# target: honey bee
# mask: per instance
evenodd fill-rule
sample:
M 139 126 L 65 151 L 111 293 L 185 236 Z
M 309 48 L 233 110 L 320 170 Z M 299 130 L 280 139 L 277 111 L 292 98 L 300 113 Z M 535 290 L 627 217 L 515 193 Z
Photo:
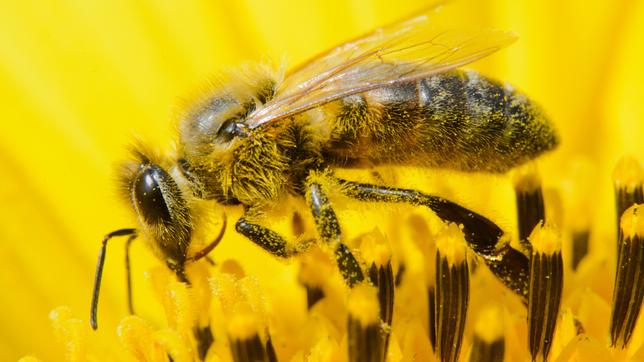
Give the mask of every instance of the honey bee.
M 539 107 L 512 86 L 495 81 L 476 72 L 457 69 L 490 54 L 515 41 L 514 35 L 495 30 L 453 31 L 435 28 L 426 15 L 382 28 L 330 50 L 281 76 L 262 66 L 248 67 L 247 72 L 232 75 L 191 103 L 179 118 L 179 134 L 176 158 L 160 160 L 144 151 L 137 151 L 122 176 L 123 190 L 138 218 L 138 228 L 118 230 L 105 237 L 99 258 L 93 297 L 91 323 L 96 329 L 96 313 L 106 241 L 113 236 L 141 236 L 148 240 L 157 254 L 182 281 L 189 282 L 184 273 L 185 265 L 202 257 L 221 240 L 225 226 L 219 236 L 200 252 L 189 255 L 188 251 L 197 228 L 195 211 L 191 206 L 192 200 L 213 200 L 223 205 L 242 205 L 245 214 L 235 223 L 236 231 L 275 256 L 289 258 L 306 249 L 291 245 L 281 235 L 258 223 L 259 215 L 289 195 L 305 199 L 315 222 L 319 239 L 331 247 L 342 275 L 349 287 L 365 279 L 361 266 L 343 240 L 338 220 L 323 186 L 332 181 L 347 196 L 361 201 L 404 203 L 428 207 L 442 219 L 461 225 L 468 244 L 507 285 L 520 294 L 524 294 L 528 264 L 525 256 L 502 241 L 503 231 L 483 216 L 447 200 L 418 191 L 340 179 L 333 175 L 336 168 L 366 168 L 378 165 L 405 165 L 473 172 L 503 173 L 554 148 L 558 142 L 555 130 Z

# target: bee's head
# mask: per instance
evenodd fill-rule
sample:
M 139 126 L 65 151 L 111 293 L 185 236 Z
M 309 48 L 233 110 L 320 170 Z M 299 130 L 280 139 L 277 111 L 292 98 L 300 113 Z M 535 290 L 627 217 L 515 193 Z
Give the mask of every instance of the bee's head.
M 182 273 L 186 259 L 188 247 L 190 243 L 193 225 L 189 208 L 182 191 L 176 181 L 161 164 L 161 162 L 155 162 L 143 152 L 134 151 L 135 160 L 125 163 L 122 168 L 121 177 L 122 193 L 131 205 L 137 217 L 139 225 L 139 234 L 147 237 L 158 255 L 177 273 Z
M 123 164 L 120 175 L 121 193 L 136 215 L 139 226 L 133 229 L 120 229 L 106 235 L 103 240 L 96 271 L 90 316 L 90 323 L 93 329 L 97 328 L 97 318 L 98 302 L 107 242 L 113 237 L 122 236 L 129 236 L 128 247 L 131 241 L 138 237 L 146 239 L 158 257 L 165 262 L 168 267 L 175 272 L 180 281 L 189 283 L 184 271 L 185 263 L 197 261 L 205 256 L 222 240 L 226 226 L 225 216 L 221 232 L 208 246 L 189 256 L 188 249 L 193 238 L 202 239 L 203 235 L 195 231 L 195 225 L 201 222 L 206 213 L 194 204 L 189 204 L 189 196 L 176 180 L 183 180 L 181 175 L 172 176 L 177 171 L 157 157 L 150 157 L 151 153 L 142 151 L 139 146 L 133 151 L 134 159 Z M 132 312 L 132 302 L 129 298 L 131 314 Z M 129 282 L 129 263 L 128 265 L 128 284 Z

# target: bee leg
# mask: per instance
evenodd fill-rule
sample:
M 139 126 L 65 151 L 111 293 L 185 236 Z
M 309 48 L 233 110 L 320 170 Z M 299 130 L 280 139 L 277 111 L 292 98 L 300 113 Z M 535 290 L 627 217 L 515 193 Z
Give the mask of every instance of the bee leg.
M 428 207 L 443 220 L 461 225 L 466 240 L 470 248 L 481 257 L 492 272 L 508 287 L 527 301 L 529 286 L 529 260 L 524 254 L 510 246 L 508 241 L 503 238 L 504 233 L 498 226 L 488 219 L 476 213 L 457 204 L 436 196 L 431 196 L 415 190 L 387 187 L 354 182 L 338 179 L 338 183 L 342 186 L 342 191 L 345 195 L 362 201 L 403 203 Z
M 112 232 L 105 236 L 102 241 L 97 263 L 94 281 L 90 311 L 90 326 L 95 331 L 98 327 L 97 321 L 98 303 L 101 285 L 104 264 L 105 260 L 108 241 L 114 237 L 125 236 L 130 236 L 135 237 L 137 232 L 136 229 L 121 229 Z
M 248 222 L 243 215 L 236 223 L 236 231 L 267 251 L 275 256 L 283 258 L 288 258 L 294 256 L 303 251 L 306 248 L 298 247 L 290 247 L 284 238 L 277 233 L 263 226 Z
M 334 254 L 342 275 L 349 286 L 352 287 L 356 284 L 364 280 L 364 275 L 360 266 L 348 247 L 348 246 L 341 242 L 341 233 L 338 221 L 335 213 L 332 208 L 328 199 L 321 189 L 319 184 L 313 182 L 308 184 L 307 203 L 312 211 L 318 232 L 321 238 L 328 244 L 335 245 Z

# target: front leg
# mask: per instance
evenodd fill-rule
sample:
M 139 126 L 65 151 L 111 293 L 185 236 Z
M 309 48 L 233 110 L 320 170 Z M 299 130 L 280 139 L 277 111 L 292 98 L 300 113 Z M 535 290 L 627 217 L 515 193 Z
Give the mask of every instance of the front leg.
M 324 241 L 335 246 L 334 252 L 337 263 L 344 278 L 347 284 L 351 287 L 364 279 L 360 266 L 347 246 L 340 241 L 340 231 L 335 214 L 331 208 L 325 195 L 322 194 L 317 184 L 311 188 L 309 203 L 315 219 L 319 234 Z M 290 247 L 284 238 L 277 233 L 263 226 L 248 222 L 243 215 L 236 223 L 236 231 L 243 235 L 247 238 L 273 255 L 283 258 L 288 258 L 296 255 L 305 250 L 305 248 Z
M 459 205 L 439 197 L 425 194 L 419 191 L 365 184 L 343 180 L 338 180 L 344 194 L 353 198 L 363 201 L 405 203 L 428 207 L 443 220 L 461 225 L 466 240 L 470 248 L 481 256 L 491 271 L 507 286 L 527 301 L 529 285 L 529 260 L 525 255 L 510 246 L 508 242 L 503 240 L 504 233 L 496 224 L 484 217 Z
M 284 238 L 277 233 L 263 226 L 248 222 L 243 215 L 236 223 L 236 231 L 244 236 L 273 255 L 282 258 L 288 258 L 298 254 L 305 248 L 290 247 Z

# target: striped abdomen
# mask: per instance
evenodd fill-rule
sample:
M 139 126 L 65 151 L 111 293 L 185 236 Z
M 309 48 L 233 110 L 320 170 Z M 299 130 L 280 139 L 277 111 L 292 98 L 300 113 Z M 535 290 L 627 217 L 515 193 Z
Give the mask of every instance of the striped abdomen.
M 540 109 L 524 95 L 515 91 L 511 86 L 502 84 L 484 77 L 473 71 L 452 71 L 416 81 L 378 89 L 345 98 L 332 106 L 337 117 L 333 123 L 331 137 L 323 149 L 324 157 L 334 165 L 353 167 L 382 164 L 392 164 L 447 168 L 465 171 L 503 172 L 557 146 L 557 139 L 554 129 Z

